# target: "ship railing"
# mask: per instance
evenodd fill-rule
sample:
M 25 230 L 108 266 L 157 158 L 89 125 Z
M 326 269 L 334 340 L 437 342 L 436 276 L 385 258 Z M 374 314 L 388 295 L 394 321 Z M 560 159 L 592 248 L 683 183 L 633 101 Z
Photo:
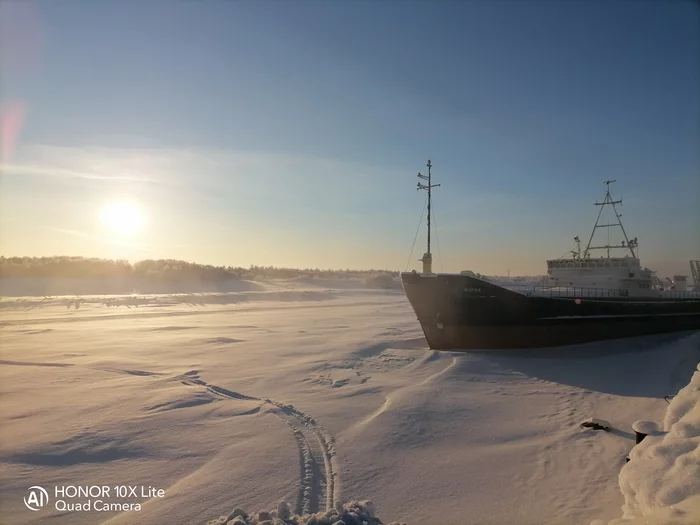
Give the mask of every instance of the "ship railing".
M 509 287 L 508 288 L 519 293 L 529 296 L 558 297 L 627 297 L 629 291 L 625 290 L 605 288 L 583 287 L 559 287 L 537 286 Z
M 659 296 L 663 298 L 670 298 L 674 299 L 681 298 L 696 298 L 700 299 L 700 292 L 688 291 L 669 290 L 659 291 Z
M 629 291 L 624 289 L 598 288 L 592 287 L 553 287 L 538 285 L 511 285 L 506 287 L 511 290 L 529 296 L 558 297 L 629 297 Z M 692 291 L 678 291 L 674 290 L 658 291 L 653 291 L 649 290 L 650 296 L 654 296 L 662 298 L 677 299 L 700 298 L 700 293 Z

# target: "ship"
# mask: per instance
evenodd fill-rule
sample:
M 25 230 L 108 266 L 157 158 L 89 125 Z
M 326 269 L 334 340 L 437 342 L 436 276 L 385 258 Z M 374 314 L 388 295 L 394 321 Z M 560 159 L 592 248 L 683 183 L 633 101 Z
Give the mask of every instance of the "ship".
M 573 237 L 577 248 L 568 252 L 572 255 L 546 261 L 547 275 L 534 285 L 503 284 L 471 271 L 457 273 L 433 273 L 431 247 L 431 209 L 432 189 L 441 185 L 432 183 L 432 162 L 428 160 L 427 175 L 419 174 L 418 190 L 427 190 L 428 229 L 427 250 L 421 259 L 423 272 L 407 271 L 400 274 L 403 290 L 421 326 L 429 347 L 436 350 L 520 349 L 562 346 L 655 334 L 700 330 L 700 292 L 688 289 L 685 276 L 676 275 L 670 283 L 657 278 L 656 272 L 642 266 L 638 254 L 638 239 L 628 237 L 617 208 L 623 201 L 613 199 L 609 186 L 616 180 L 604 181 L 606 192 L 603 200 L 594 203 L 600 210 L 586 247 L 582 251 L 580 237 Z M 619 228 L 624 239 L 618 244 L 591 245 L 599 228 Z M 604 207 L 611 207 L 616 220 L 606 224 L 599 223 Z M 690 261 L 697 290 L 697 269 Z M 592 255 L 596 252 L 606 254 L 596 257 Z

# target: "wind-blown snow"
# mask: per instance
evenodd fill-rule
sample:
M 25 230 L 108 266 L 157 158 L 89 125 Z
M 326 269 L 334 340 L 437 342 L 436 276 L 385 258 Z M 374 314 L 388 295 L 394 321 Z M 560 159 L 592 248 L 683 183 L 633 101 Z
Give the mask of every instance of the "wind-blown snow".
M 620 488 L 624 497 L 623 518 L 610 521 L 610 525 L 637 524 L 682 524 L 697 525 L 700 521 L 700 364 L 693 375 L 688 385 L 681 389 L 671 402 L 664 419 L 663 432 L 649 421 L 634 425 L 636 430 L 650 434 L 630 452 L 630 462 L 622 468 L 619 477 Z
M 301 279 L 263 282 L 231 293 L 209 293 L 24 297 L 0 299 L 0 396 L 0 506 L 3 524 L 203 524 L 240 507 L 254 515 L 288 501 L 291 514 L 326 513 L 338 501 L 373 500 L 384 523 L 574 524 L 618 517 L 624 501 L 617 478 L 634 443 L 633 422 L 640 420 L 662 421 L 668 405 L 663 399 L 686 385 L 700 357 L 700 334 L 679 334 L 558 349 L 478 353 L 435 352 L 428 349 L 414 314 L 401 290 L 327 280 Z M 32 485 L 143 485 L 165 490 L 165 497 L 139 497 L 140 511 L 59 511 L 52 504 L 34 513 L 26 508 L 22 499 Z M 610 433 L 580 427 L 586 417 L 610 422 Z

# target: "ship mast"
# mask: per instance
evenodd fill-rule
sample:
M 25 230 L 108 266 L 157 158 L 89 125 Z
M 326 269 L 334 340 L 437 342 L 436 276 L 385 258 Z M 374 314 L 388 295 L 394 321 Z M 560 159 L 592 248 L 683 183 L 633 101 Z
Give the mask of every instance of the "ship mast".
M 427 185 L 420 182 L 417 185 L 417 190 L 428 190 L 427 215 L 427 223 L 428 227 L 427 242 L 427 251 L 420 260 L 423 262 L 423 273 L 428 274 L 432 273 L 431 237 L 431 189 L 434 187 L 439 187 L 441 184 L 431 185 L 431 172 L 432 164 L 430 158 L 427 163 L 428 173 L 427 177 L 419 172 L 417 176 L 420 179 L 427 181 Z
M 610 250 L 624 248 L 628 249 L 633 257 L 637 257 L 634 250 L 638 245 L 637 238 L 630 240 L 627 235 L 620 219 L 622 215 L 617 211 L 616 204 L 621 204 L 623 200 L 613 200 L 610 193 L 609 185 L 617 180 L 608 180 L 603 182 L 606 186 L 606 194 L 603 201 L 593 203 L 597 206 L 601 206 L 601 208 L 587 245 L 583 254 L 583 258 L 587 258 L 590 250 L 604 249 L 607 250 L 607 257 L 610 258 Z M 591 246 L 592 239 L 597 229 L 607 227 L 618 227 L 619 225 L 625 238 L 621 246 L 615 246 L 608 244 L 601 246 Z M 600 219 L 603 209 L 607 205 L 612 206 L 617 220 L 617 224 L 599 224 Z

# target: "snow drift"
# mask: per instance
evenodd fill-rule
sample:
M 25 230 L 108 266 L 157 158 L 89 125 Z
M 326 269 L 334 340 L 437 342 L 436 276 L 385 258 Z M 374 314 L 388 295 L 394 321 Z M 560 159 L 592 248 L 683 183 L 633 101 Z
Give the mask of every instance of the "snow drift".
M 688 385 L 681 389 L 671 402 L 666 414 L 662 432 L 649 425 L 635 425 L 640 429 L 651 432 L 630 453 L 630 461 L 620 470 L 619 485 L 625 500 L 622 517 L 609 522 L 609 525 L 625 525 L 638 524 L 653 525 L 680 524 L 697 525 L 700 521 L 700 363 Z M 590 525 L 602 525 L 603 521 L 597 520 Z

